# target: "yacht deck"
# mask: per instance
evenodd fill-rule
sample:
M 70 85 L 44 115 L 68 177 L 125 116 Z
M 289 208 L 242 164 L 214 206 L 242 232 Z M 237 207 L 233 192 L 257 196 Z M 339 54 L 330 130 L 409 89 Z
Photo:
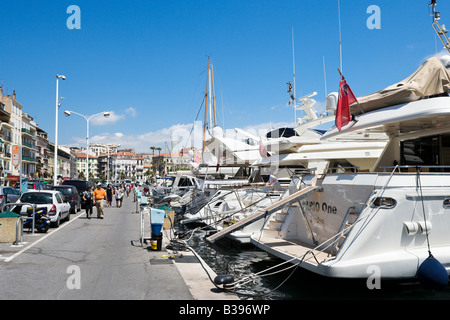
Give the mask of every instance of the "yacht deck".
M 264 247 L 268 251 L 279 257 L 285 257 L 289 256 L 293 258 L 287 260 L 292 260 L 291 263 L 296 263 L 303 259 L 306 263 L 306 261 L 312 264 L 317 265 L 322 262 L 326 259 L 330 258 L 330 254 L 326 252 L 319 251 L 312 248 L 297 240 L 293 239 L 286 240 L 284 239 L 265 236 L 251 238 L 252 242 L 256 245 L 260 247 Z

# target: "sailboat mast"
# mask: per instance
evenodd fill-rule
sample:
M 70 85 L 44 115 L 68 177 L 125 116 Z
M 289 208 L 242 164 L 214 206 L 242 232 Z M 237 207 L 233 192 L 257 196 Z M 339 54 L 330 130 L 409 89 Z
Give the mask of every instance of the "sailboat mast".
M 214 127 L 216 127 L 217 126 L 216 115 L 215 96 L 214 81 L 213 66 L 212 64 L 211 67 L 211 72 L 212 90 L 213 108 L 214 123 Z
M 210 94 L 208 95 L 209 101 L 209 127 L 212 127 L 212 94 Z M 208 69 L 208 81 L 211 89 L 211 79 L 210 75 L 211 71 L 211 64 Z
M 206 132 L 207 124 L 208 106 L 209 88 L 209 79 L 210 61 L 210 57 L 208 57 L 208 63 L 207 78 L 205 100 L 205 114 L 204 123 L 203 142 L 203 153 L 204 153 L 206 146 Z

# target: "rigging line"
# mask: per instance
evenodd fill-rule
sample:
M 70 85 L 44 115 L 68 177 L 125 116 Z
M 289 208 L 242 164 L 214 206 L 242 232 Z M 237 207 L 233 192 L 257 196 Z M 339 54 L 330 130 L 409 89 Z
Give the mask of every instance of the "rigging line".
M 257 205 L 258 203 L 263 201 L 269 198 L 270 200 L 270 196 L 266 195 L 265 197 L 261 198 L 254 202 L 236 211 L 235 211 L 224 213 L 226 215 L 221 214 L 217 211 L 213 211 L 213 209 L 209 209 L 209 214 L 210 212 L 213 220 L 217 215 L 218 220 L 214 221 L 216 222 L 208 225 L 207 223 L 205 227 L 210 227 L 216 225 L 221 222 L 245 210 L 249 208 Z
M 417 173 L 417 184 L 420 191 L 422 207 L 423 211 L 424 222 L 425 228 L 426 237 L 427 241 L 428 251 L 430 256 L 432 255 L 431 252 L 428 231 L 428 227 L 426 217 L 424 202 L 422 188 L 421 180 L 420 175 L 420 169 L 422 169 L 418 166 L 416 167 Z
M 192 127 L 190 131 L 189 137 L 187 139 L 185 143 L 185 149 L 187 146 L 187 144 L 191 137 L 193 131 L 195 127 L 195 123 L 197 120 L 201 110 L 203 109 L 203 105 L 205 101 L 206 97 L 205 95 L 203 98 L 203 100 L 198 111 L 193 123 Z
M 191 101 L 187 110 L 190 112 L 193 107 L 194 103 L 194 100 L 196 100 L 200 97 L 198 97 L 199 92 L 201 92 L 200 88 L 204 82 L 202 81 L 198 81 L 198 79 L 207 71 L 205 70 L 204 70 L 197 75 L 197 85 L 193 95 Z M 189 121 L 187 118 L 186 121 Z M 200 95 L 204 95 L 203 93 Z M 187 117 L 188 119 L 188 116 Z

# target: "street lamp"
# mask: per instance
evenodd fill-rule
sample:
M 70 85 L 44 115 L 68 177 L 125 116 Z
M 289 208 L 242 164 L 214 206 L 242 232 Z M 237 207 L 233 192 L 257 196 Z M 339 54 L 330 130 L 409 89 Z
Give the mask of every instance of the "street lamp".
M 86 167 L 86 181 L 89 181 L 89 123 L 92 118 L 97 116 L 102 115 L 106 118 L 110 117 L 110 112 L 104 112 L 96 114 L 90 116 L 86 116 L 82 114 L 73 111 L 69 111 L 67 110 L 64 112 L 65 116 L 70 117 L 72 113 L 80 116 L 86 119 L 87 123 L 87 135 L 86 142 L 87 140 L 86 159 L 87 162 Z
M 59 79 L 66 80 L 66 77 L 63 75 L 58 75 L 57 73 L 56 78 L 56 102 L 55 123 L 55 138 L 54 167 L 54 185 L 58 184 L 57 183 L 57 162 L 58 142 L 58 111 L 60 106 L 60 102 L 63 98 L 59 98 Z

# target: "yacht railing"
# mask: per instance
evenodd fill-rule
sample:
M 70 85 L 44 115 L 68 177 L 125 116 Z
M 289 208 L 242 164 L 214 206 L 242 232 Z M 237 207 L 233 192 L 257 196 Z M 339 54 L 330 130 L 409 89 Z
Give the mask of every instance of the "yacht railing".
M 448 165 L 399 165 L 395 166 L 382 166 L 379 168 L 384 169 L 384 172 L 387 172 L 387 169 L 399 170 L 399 173 L 401 173 L 401 169 L 425 169 L 450 169 L 450 166 Z M 413 172 L 409 172 L 412 173 L 417 172 L 415 171 Z

